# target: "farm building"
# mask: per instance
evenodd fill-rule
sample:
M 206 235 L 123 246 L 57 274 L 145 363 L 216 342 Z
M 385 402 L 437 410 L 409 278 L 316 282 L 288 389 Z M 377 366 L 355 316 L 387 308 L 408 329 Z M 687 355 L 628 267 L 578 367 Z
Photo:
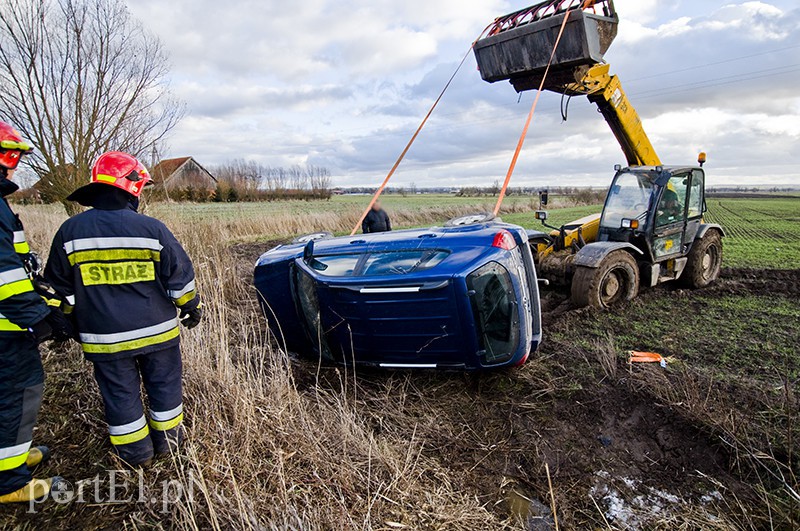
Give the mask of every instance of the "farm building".
M 217 179 L 192 157 L 182 157 L 163 160 L 153 167 L 150 173 L 156 186 L 164 188 L 169 191 L 177 189 L 206 189 L 211 192 L 216 189 Z

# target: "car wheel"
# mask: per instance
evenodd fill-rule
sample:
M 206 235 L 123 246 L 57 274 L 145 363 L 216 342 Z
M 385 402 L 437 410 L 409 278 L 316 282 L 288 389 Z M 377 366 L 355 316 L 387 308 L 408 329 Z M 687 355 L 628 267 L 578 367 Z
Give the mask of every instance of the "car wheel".
M 311 233 L 296 238 L 291 242 L 295 244 L 307 243 L 310 241 L 315 241 L 329 239 L 334 237 L 332 233 L 324 231 L 321 232 Z
M 686 268 L 681 277 L 681 283 L 690 288 L 695 289 L 706 287 L 716 281 L 719 276 L 721 270 L 723 251 L 721 234 L 715 230 L 710 230 L 701 240 L 695 241 L 689 254 Z
M 578 307 L 588 306 L 599 309 L 605 309 L 633 299 L 638 294 L 639 284 L 639 270 L 635 259 L 627 251 L 615 251 L 606 256 L 598 268 L 592 268 L 579 266 L 574 275 L 572 283 L 571 298 L 574 305 Z
M 491 213 L 477 213 L 454 218 L 445 223 L 445 227 L 455 227 L 487 223 L 497 219 L 495 215 Z

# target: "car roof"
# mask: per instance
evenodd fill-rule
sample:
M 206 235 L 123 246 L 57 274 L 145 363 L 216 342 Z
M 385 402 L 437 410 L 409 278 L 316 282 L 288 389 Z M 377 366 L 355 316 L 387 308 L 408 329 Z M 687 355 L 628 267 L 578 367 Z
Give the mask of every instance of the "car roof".
M 518 230 L 524 232 L 520 227 L 498 223 L 485 223 L 454 227 L 433 227 L 421 229 L 401 230 L 381 233 L 347 236 L 316 241 L 314 247 L 314 255 L 345 253 L 375 252 L 420 249 L 446 249 L 460 247 L 482 247 L 489 246 L 498 232 L 504 229 L 513 231 Z

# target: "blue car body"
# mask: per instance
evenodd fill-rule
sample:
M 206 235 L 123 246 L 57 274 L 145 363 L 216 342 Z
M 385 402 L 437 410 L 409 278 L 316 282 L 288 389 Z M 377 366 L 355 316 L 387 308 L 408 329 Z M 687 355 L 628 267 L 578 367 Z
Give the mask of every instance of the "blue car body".
M 334 238 L 276 247 L 260 257 L 255 268 L 255 283 L 263 310 L 273 334 L 288 351 L 319 357 L 332 362 L 393 368 L 429 368 L 475 370 L 520 365 L 538 348 L 542 337 L 538 283 L 526 231 L 520 227 L 495 221 L 458 227 L 434 228 Z

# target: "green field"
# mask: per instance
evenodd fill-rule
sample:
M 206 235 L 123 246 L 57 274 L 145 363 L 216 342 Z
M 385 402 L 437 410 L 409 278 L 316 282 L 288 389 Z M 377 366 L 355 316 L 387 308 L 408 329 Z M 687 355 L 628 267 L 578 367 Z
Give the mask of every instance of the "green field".
M 329 201 L 290 201 L 243 203 L 188 203 L 180 204 L 181 214 L 188 217 L 218 217 L 222 219 L 245 216 L 258 216 L 266 213 L 275 215 L 290 214 L 298 215 L 328 213 L 344 214 L 365 209 L 372 197 L 365 195 L 344 195 L 332 197 Z M 491 197 L 467 198 L 445 195 L 421 194 L 408 196 L 390 195 L 382 197 L 381 201 L 387 210 L 405 210 L 414 211 L 466 207 L 472 205 L 478 210 L 493 210 L 496 199 Z M 534 202 L 539 199 L 528 197 L 508 197 L 504 205 L 508 208 L 534 208 Z M 150 206 L 150 212 L 157 216 L 165 211 L 175 208 L 173 204 L 155 203 Z
M 784 197 L 771 198 L 709 198 L 706 221 L 721 224 L 726 232 L 724 266 L 734 268 L 773 269 L 795 269 L 800 267 L 800 197 Z M 267 217 L 277 220 L 281 218 L 293 218 L 295 222 L 284 231 L 276 228 L 269 234 L 260 234 L 258 239 L 269 240 L 295 236 L 292 231 L 329 230 L 337 234 L 347 234 L 352 221 L 369 202 L 370 196 L 335 196 L 329 201 L 297 201 L 264 203 L 198 204 L 151 204 L 147 212 L 158 217 L 178 217 L 182 220 L 217 219 L 221 222 L 239 221 Z M 494 197 L 464 198 L 451 195 L 391 195 L 383 198 L 384 206 L 395 221 L 396 229 L 445 222 L 447 217 L 457 212 L 478 212 L 490 210 L 494 207 Z M 529 228 L 541 229 L 542 224 L 534 219 L 534 211 L 538 205 L 536 197 L 508 197 L 504 205 L 503 220 Z M 568 199 L 556 197 L 550 210 L 550 224 L 558 225 L 601 211 L 602 205 L 574 206 L 559 206 L 569 204 Z M 296 229 L 292 228 L 306 219 L 310 221 L 306 228 Z
M 794 269 L 800 268 L 800 197 L 795 198 L 755 199 L 744 198 L 738 199 L 721 199 L 711 198 L 707 201 L 708 207 L 707 221 L 721 224 L 726 231 L 725 250 L 725 263 L 726 267 L 747 268 Z

